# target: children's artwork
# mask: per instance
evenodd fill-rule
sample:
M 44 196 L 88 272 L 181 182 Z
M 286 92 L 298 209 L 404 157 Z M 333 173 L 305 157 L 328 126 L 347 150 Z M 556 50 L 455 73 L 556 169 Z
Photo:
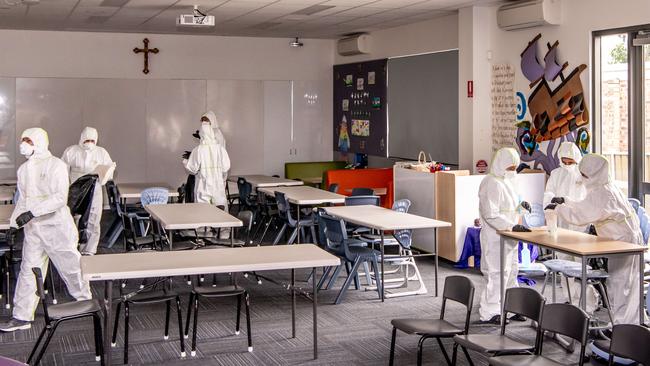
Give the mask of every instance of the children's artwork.
M 364 79 L 362 78 L 358 78 L 357 81 L 357 90 L 360 91 L 364 90 Z
M 349 99 L 343 99 L 342 102 L 342 110 L 345 111 L 349 111 Z
M 352 74 L 347 74 L 344 80 L 344 83 L 346 87 L 351 87 L 353 84 L 353 76 Z
M 370 72 L 368 72 L 368 85 L 375 85 L 375 83 L 376 75 L 374 71 Z
M 345 116 L 344 115 L 339 125 L 338 144 L 339 151 L 346 152 L 349 150 L 350 146 L 350 138 L 348 132 L 348 125 L 347 120 Z
M 381 107 L 381 101 L 380 97 L 373 97 L 372 100 L 372 107 L 376 109 L 382 108 Z
M 351 134 L 354 136 L 368 137 L 370 135 L 369 126 L 369 120 L 359 120 L 356 119 L 352 120 L 352 125 Z
M 564 77 L 564 70 L 569 66 L 568 62 L 560 64 L 557 59 L 559 41 L 552 44 L 548 43 L 543 65 L 539 62 L 538 51 L 538 42 L 542 34 L 538 34 L 534 39 L 530 41 L 521 55 L 521 71 L 530 82 L 529 86 L 533 90 L 528 97 L 527 104 L 530 115 L 530 121 L 524 120 L 517 123 L 517 144 L 521 152 L 522 162 L 533 162 L 533 168 L 541 167 L 548 173 L 560 165 L 557 156 L 557 148 L 562 141 L 574 141 L 583 152 L 587 152 L 590 138 L 588 129 L 584 127 L 589 123 L 589 116 L 584 96 L 583 87 L 579 75 L 586 69 L 586 65 L 582 64 L 572 70 L 568 76 Z M 540 150 L 545 149 L 545 154 Z

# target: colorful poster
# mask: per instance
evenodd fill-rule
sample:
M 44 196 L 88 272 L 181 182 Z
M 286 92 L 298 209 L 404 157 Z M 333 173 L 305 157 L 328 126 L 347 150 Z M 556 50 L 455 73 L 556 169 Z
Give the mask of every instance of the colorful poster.
M 348 126 L 347 120 L 345 116 L 343 116 L 342 120 L 339 125 L 338 144 L 339 151 L 346 152 L 349 150 L 350 146 L 350 140 L 348 132 Z
M 352 74 L 347 74 L 344 80 L 344 83 L 346 87 L 351 87 L 353 83 L 353 76 Z
M 358 120 L 354 119 L 356 120 L 352 120 L 352 128 L 351 133 L 353 136 L 357 136 L 366 137 L 370 136 L 369 125 L 369 120 Z
M 368 85 L 375 85 L 376 75 L 374 71 L 372 72 L 368 72 Z
M 364 79 L 362 78 L 358 78 L 357 81 L 357 90 L 360 91 L 364 90 Z
M 343 99 L 342 102 L 342 110 L 345 111 L 349 111 L 349 100 L 347 99 Z

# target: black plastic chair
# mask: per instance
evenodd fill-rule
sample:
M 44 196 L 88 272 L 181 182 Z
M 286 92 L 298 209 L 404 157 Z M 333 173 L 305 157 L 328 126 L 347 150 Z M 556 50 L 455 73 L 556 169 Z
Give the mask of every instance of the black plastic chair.
M 140 292 L 124 296 L 122 287 L 120 287 L 120 292 L 121 298 L 116 307 L 115 318 L 111 346 L 115 348 L 116 344 L 117 332 L 119 328 L 119 324 L 120 312 L 123 304 L 125 321 L 124 328 L 124 364 L 128 364 L 129 330 L 130 305 L 146 305 L 160 303 L 166 303 L 166 313 L 165 330 L 163 339 L 166 340 L 169 338 L 169 329 L 171 305 L 172 300 L 176 302 L 181 353 L 180 356 L 185 357 L 186 356 L 183 332 L 181 303 L 179 295 L 174 291 L 166 289 L 150 291 Z
M 374 190 L 371 188 L 353 188 L 351 194 L 351 196 L 370 196 L 374 195 Z
M 196 355 L 196 344 L 199 302 L 199 297 L 212 298 L 237 297 L 237 309 L 235 334 L 238 335 L 240 332 L 240 324 L 241 304 L 242 296 L 245 302 L 245 306 L 247 325 L 248 349 L 248 353 L 253 351 L 250 318 L 250 299 L 249 294 L 243 287 L 239 287 L 235 284 L 221 287 L 205 287 L 195 286 L 190 294 L 188 306 L 188 310 L 185 328 L 185 338 L 188 338 L 190 321 L 192 314 L 192 310 L 194 309 L 192 346 L 191 353 L 192 358 Z
M 647 350 L 650 343 L 650 329 L 643 326 L 632 324 L 619 324 L 613 326 L 611 342 L 600 340 L 594 342 L 597 347 L 602 350 L 609 350 L 610 357 L 608 363 L 610 366 L 614 365 L 614 356 L 630 359 L 637 362 L 642 365 L 650 365 L 650 352 Z
M 328 190 L 330 192 L 334 193 L 338 193 L 339 188 L 339 184 L 337 183 L 333 183 L 329 185 Z
M 532 355 L 539 341 L 540 331 L 538 326 L 535 341 L 533 345 L 526 344 L 509 337 L 505 335 L 506 326 L 506 322 L 501 322 L 501 331 L 499 335 L 489 334 L 470 334 L 458 335 L 454 337 L 454 354 L 456 354 L 457 347 L 460 346 L 468 360 L 469 364 L 474 365 L 467 351 L 467 349 L 492 355 L 515 354 L 527 353 Z M 504 304 L 505 318 L 511 313 L 523 316 L 539 324 L 540 322 L 545 301 L 544 297 L 534 289 L 528 288 L 510 288 L 506 291 Z M 455 358 L 451 361 L 455 366 L 456 360 Z
M 548 331 L 569 337 L 581 343 L 579 359 L 579 365 L 582 366 L 585 360 L 585 349 L 587 341 L 587 337 L 589 321 L 589 317 L 584 311 L 577 307 L 569 304 L 555 304 L 547 304 L 544 306 L 537 349 L 534 355 L 518 355 L 496 356 L 488 359 L 489 365 L 498 366 L 515 366 L 524 365 L 547 366 L 559 366 L 567 364 L 554 361 L 541 355 L 542 351 L 544 332 Z
M 283 225 L 273 241 L 273 245 L 277 244 L 285 233 L 288 227 L 289 228 L 293 229 L 289 237 L 288 244 L 292 244 L 296 240 L 297 236 L 302 234 L 303 240 L 305 236 L 304 231 L 305 228 L 309 228 L 312 238 L 316 239 L 314 218 L 313 214 L 305 215 L 301 216 L 299 225 L 301 230 L 300 234 L 298 231 L 298 222 L 297 218 L 294 218 L 291 211 L 291 207 L 283 192 L 275 192 L 275 197 L 277 204 L 279 218 L 284 221 Z
M 365 195 L 349 196 L 345 198 L 345 205 L 348 206 L 369 205 L 373 205 L 378 206 L 380 205 L 380 196 L 370 195 Z
M 373 249 L 366 247 L 364 242 L 354 239 L 349 239 L 347 233 L 344 221 L 330 216 L 326 214 L 320 213 L 320 223 L 325 226 L 324 233 L 329 247 L 334 250 L 334 254 L 341 258 L 347 270 L 349 268 L 346 262 L 351 264 L 347 277 L 335 301 L 335 304 L 340 304 L 352 280 L 355 280 L 355 285 L 358 287 L 357 279 L 359 266 L 363 263 L 371 262 L 372 269 L 375 273 L 379 272 L 378 260 L 380 253 Z M 380 297 L 383 290 L 381 281 L 377 280 L 377 291 Z M 335 275 L 331 280 L 335 280 Z
M 251 183 L 247 182 L 245 178 L 240 177 L 237 181 L 238 191 L 238 199 L 239 203 L 238 207 L 238 211 L 247 210 L 251 211 L 255 213 L 257 209 L 256 199 L 253 196 L 253 189 Z
M 62 304 L 52 305 L 47 304 L 44 288 L 41 268 L 35 267 L 32 270 L 35 276 L 38 294 L 41 300 L 45 322 L 45 326 L 41 332 L 28 358 L 27 363 L 36 365 L 40 362 L 51 340 L 53 335 L 59 324 L 65 321 L 88 317 L 93 317 L 96 361 L 101 361 L 101 365 L 104 365 L 102 332 L 100 315 L 101 311 L 101 307 L 98 301 L 93 299 L 89 300 L 74 301 Z M 33 363 L 32 360 L 46 332 L 47 335 Z
M 452 363 L 442 343 L 441 338 L 451 338 L 457 335 L 468 333 L 475 289 L 474 285 L 467 277 L 461 276 L 450 276 L 445 279 L 441 312 L 439 319 L 428 319 L 424 318 L 414 319 L 394 319 L 390 322 L 393 326 L 389 362 L 392 366 L 394 361 L 394 354 L 396 337 L 398 329 L 408 334 L 415 334 L 421 336 L 418 345 L 417 364 L 422 365 L 422 352 L 424 341 L 430 338 L 436 338 L 448 365 Z M 447 300 L 451 300 L 460 303 L 466 307 L 466 317 L 463 329 L 445 320 L 444 319 Z

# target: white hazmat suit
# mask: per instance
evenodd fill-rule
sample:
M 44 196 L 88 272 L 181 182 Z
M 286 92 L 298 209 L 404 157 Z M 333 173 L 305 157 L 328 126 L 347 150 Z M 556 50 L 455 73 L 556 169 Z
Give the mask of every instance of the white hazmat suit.
M 43 274 L 47 273 L 48 258 L 52 261 L 65 283 L 70 294 L 78 300 L 91 299 L 91 294 L 88 282 L 82 279 L 80 267 L 80 254 L 77 248 L 78 234 L 67 203 L 69 185 L 68 176 L 68 169 L 65 163 L 50 153 L 48 149 L 48 135 L 42 128 L 31 128 L 23 131 L 22 138 L 28 137 L 33 143 L 34 151 L 25 163 L 20 166 L 17 173 L 18 199 L 10 220 L 10 225 L 17 228 L 16 219 L 20 214 L 30 211 L 35 217 L 24 226 L 24 237 L 21 266 L 15 291 L 13 317 L 25 321 L 32 321 L 39 299 L 36 293 L 36 282 L 31 268 L 40 267 Z
M 479 308 L 480 320 L 487 321 L 501 313 L 500 296 L 500 272 L 499 268 L 500 254 L 500 236 L 496 231 L 503 230 L 509 230 L 519 223 L 518 207 L 520 203 L 519 196 L 516 191 L 514 179 L 516 175 L 516 171 L 506 171 L 511 166 L 517 167 L 520 162 L 519 154 L 512 148 L 502 148 L 495 153 L 490 169 L 490 173 L 482 181 L 479 188 L 479 210 L 482 227 L 480 232 L 481 252 L 481 271 L 487 283 L 485 291 L 481 294 Z M 517 287 L 518 261 L 517 242 L 507 241 L 505 247 L 504 279 L 506 288 Z
M 587 189 L 586 197 L 580 201 L 568 201 L 556 208 L 558 217 L 573 225 L 583 226 L 590 224 L 594 224 L 599 237 L 643 245 L 643 239 L 638 218 L 627 198 L 613 183 L 609 174 L 609 163 L 607 159 L 597 154 L 589 154 L 584 157 L 579 165 L 580 172 L 585 176 L 584 183 Z M 621 256 L 619 257 L 608 257 L 608 274 L 607 287 L 612 309 L 614 324 L 631 324 L 638 323 L 639 291 L 638 287 L 639 279 L 638 260 L 637 256 Z
M 74 182 L 80 177 L 94 172 L 99 165 L 111 165 L 113 162 L 108 152 L 103 148 L 96 145 L 98 141 L 98 133 L 96 129 L 91 127 L 84 127 L 78 144 L 68 147 L 62 155 L 62 159 L 69 167 L 70 183 Z M 83 254 L 94 254 L 96 253 L 101 234 L 100 226 L 103 207 L 103 191 L 99 180 L 95 186 L 87 225 L 88 239 L 87 243 L 82 245 L 80 249 Z M 83 143 L 88 140 L 93 140 L 95 143 Z M 113 177 L 108 177 L 109 180 Z

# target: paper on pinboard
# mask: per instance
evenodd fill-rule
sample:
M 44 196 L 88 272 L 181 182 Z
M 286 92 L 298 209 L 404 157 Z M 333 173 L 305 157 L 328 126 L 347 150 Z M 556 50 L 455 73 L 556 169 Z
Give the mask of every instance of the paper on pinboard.
M 514 86 L 515 76 L 514 68 L 508 64 L 492 64 L 491 85 L 491 94 L 492 112 L 491 116 L 492 122 L 492 142 L 493 152 L 503 147 L 511 147 L 515 146 L 515 142 L 517 130 L 516 123 L 516 103 Z

